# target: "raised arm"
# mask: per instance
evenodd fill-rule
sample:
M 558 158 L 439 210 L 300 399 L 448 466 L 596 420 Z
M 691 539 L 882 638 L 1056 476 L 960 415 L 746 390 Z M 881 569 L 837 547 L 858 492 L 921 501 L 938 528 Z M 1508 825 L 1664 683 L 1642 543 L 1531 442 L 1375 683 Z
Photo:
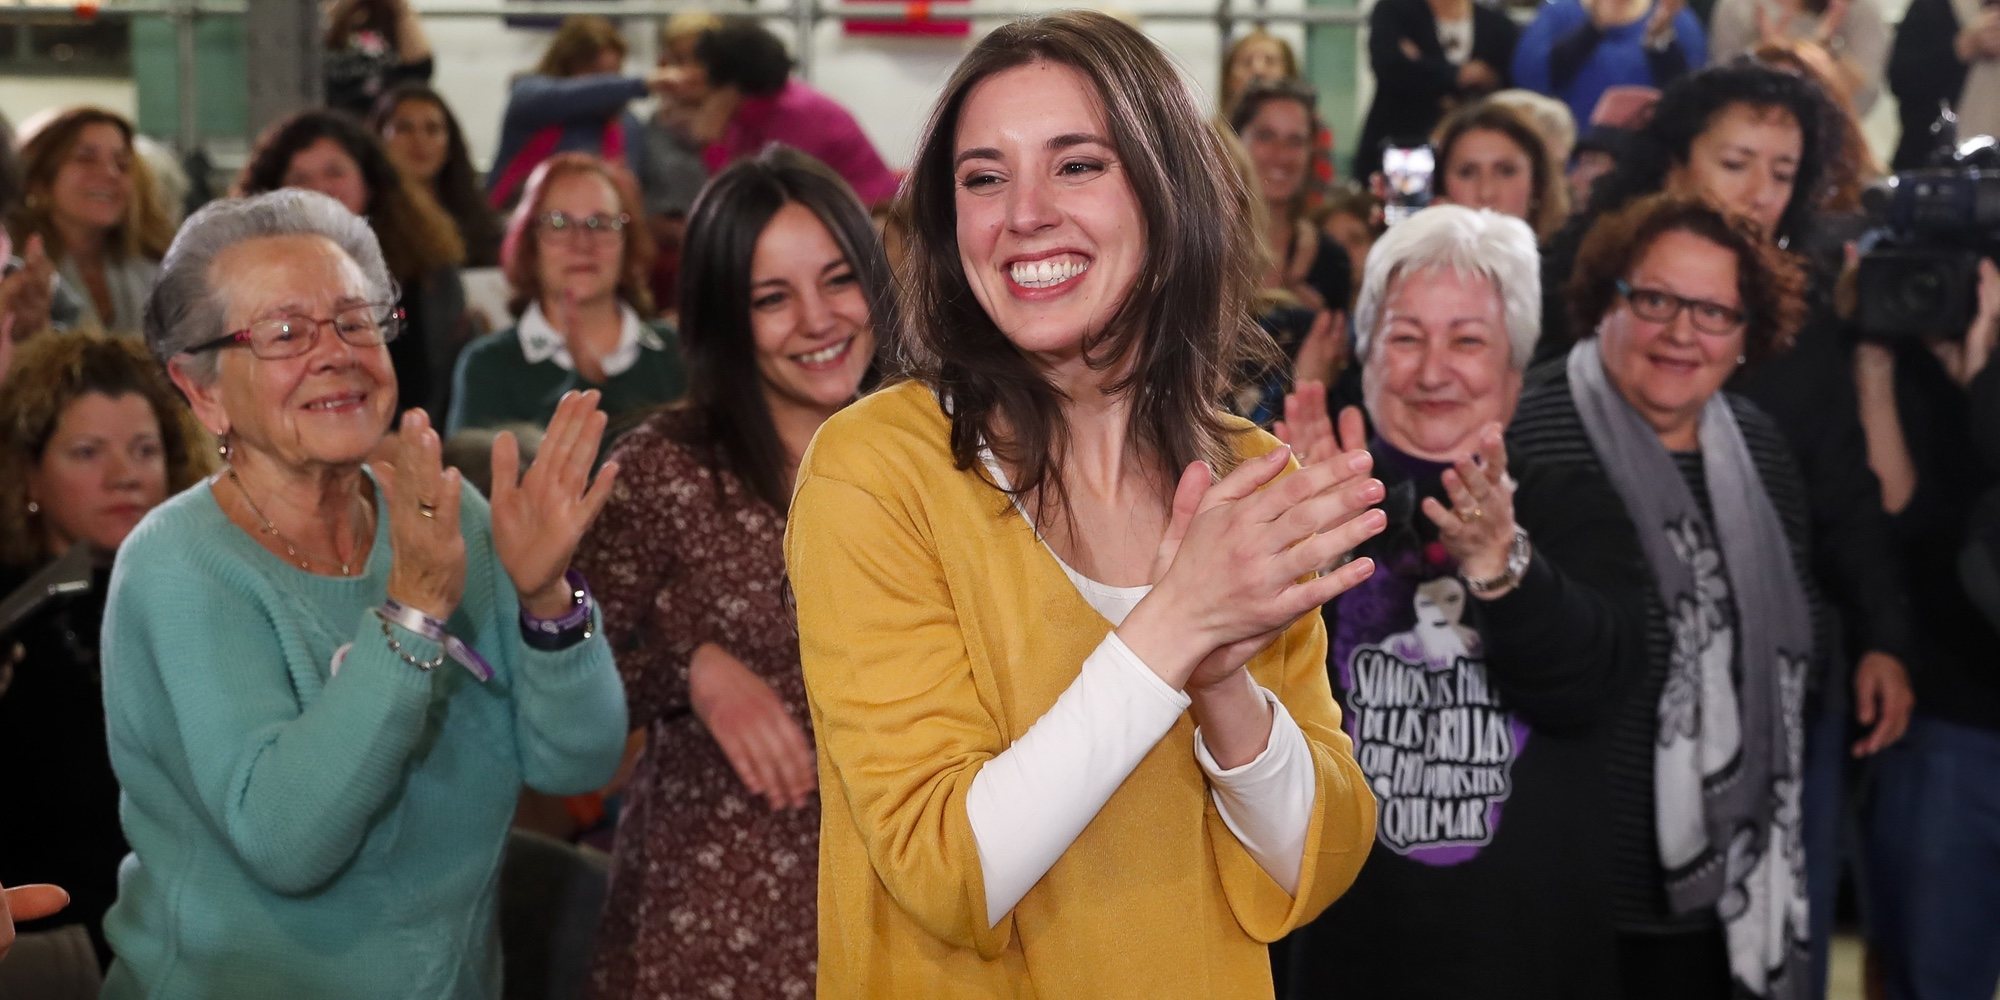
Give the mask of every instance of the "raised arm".
M 513 83 L 505 113 L 508 124 L 530 129 L 564 125 L 577 120 L 602 121 L 622 110 L 630 101 L 646 96 L 649 90 L 645 79 L 617 74 L 599 74 L 561 78 L 536 74 L 521 77 Z
M 1489 676 L 1504 702 L 1536 728 L 1574 731 L 1594 726 L 1612 700 L 1611 693 L 1643 655 L 1645 602 L 1650 580 L 1618 497 L 1602 478 L 1572 464 L 1517 462 L 1519 485 L 1514 495 L 1514 519 L 1531 534 L 1532 554 L 1520 582 L 1507 592 L 1480 602 Z M 1467 567 L 1467 576 L 1491 575 L 1490 563 Z

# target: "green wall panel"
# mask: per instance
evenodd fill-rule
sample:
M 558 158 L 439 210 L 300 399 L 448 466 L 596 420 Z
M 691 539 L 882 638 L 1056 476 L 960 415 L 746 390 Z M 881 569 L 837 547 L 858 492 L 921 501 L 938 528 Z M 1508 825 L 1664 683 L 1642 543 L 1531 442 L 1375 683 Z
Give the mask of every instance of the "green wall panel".
M 1318 89 L 1320 113 L 1333 131 L 1336 179 L 1346 179 L 1364 109 L 1358 105 L 1358 83 L 1364 55 L 1360 47 L 1361 27 L 1348 25 L 1316 24 L 1307 27 L 1306 64 L 1310 82 Z M 1359 9 L 1358 0 L 1306 0 L 1310 9 Z
M 243 17 L 215 16 L 198 19 L 195 24 L 197 122 L 203 138 L 242 137 L 246 132 L 247 100 Z M 132 58 L 140 130 L 169 140 L 179 136 L 179 87 L 178 52 L 173 21 L 161 16 L 133 17 Z

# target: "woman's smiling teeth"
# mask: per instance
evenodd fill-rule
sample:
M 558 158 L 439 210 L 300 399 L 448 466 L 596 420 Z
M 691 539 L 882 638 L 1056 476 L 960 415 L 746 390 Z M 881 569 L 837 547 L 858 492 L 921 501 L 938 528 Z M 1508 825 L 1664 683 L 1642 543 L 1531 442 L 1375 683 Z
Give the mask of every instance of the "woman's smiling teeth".
M 849 337 L 819 350 L 807 353 L 792 355 L 793 360 L 807 367 L 824 367 L 843 359 L 854 338 Z
M 306 405 L 307 410 L 324 411 L 329 411 L 346 409 L 357 405 L 365 398 L 365 394 L 353 393 L 316 400 Z
M 1010 278 L 1016 283 L 1027 288 L 1047 288 L 1062 284 L 1082 274 L 1089 269 L 1090 263 L 1087 259 L 1059 260 L 1044 259 L 1039 261 L 1014 263 L 1009 269 Z

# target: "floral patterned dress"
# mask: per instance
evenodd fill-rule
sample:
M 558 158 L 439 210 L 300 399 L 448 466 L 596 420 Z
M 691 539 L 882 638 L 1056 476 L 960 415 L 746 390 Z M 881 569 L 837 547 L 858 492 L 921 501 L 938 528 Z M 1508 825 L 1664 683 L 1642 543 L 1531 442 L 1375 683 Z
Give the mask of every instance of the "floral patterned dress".
M 776 811 L 745 789 L 717 744 L 689 706 L 690 656 L 701 643 L 716 642 L 768 682 L 810 738 L 810 724 L 793 616 L 784 596 L 783 517 L 734 475 L 713 467 L 699 416 L 679 409 L 659 413 L 622 438 L 613 456 L 621 468 L 611 499 L 576 556 L 591 581 L 626 688 L 632 725 L 646 728 L 647 744 L 627 792 L 614 850 L 610 888 L 587 993 L 591 998 L 791 998 L 812 996 L 816 972 L 816 895 L 820 801 L 815 793 L 804 809 Z

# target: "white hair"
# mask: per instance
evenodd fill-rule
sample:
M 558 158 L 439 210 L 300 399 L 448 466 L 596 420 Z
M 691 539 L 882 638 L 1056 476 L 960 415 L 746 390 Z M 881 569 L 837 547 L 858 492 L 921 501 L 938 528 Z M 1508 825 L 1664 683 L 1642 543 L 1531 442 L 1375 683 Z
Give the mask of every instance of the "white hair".
M 1354 314 L 1356 353 L 1365 365 L 1391 284 L 1402 275 L 1421 270 L 1442 268 L 1464 276 L 1479 275 L 1490 281 L 1499 293 L 1510 344 L 1510 364 L 1516 371 L 1525 368 L 1534 351 L 1542 320 L 1539 256 L 1533 231 L 1520 219 L 1486 209 L 1474 209 L 1453 205 L 1437 205 L 1419 212 L 1390 228 L 1370 249 Z
M 218 200 L 200 209 L 183 224 L 166 254 L 144 309 L 143 329 L 148 348 L 163 362 L 223 335 L 226 276 L 213 273 L 213 263 L 225 251 L 238 244 L 260 238 L 291 235 L 314 235 L 331 241 L 356 263 L 364 276 L 371 301 L 394 302 L 399 292 L 386 267 L 380 246 L 366 219 L 352 214 L 338 200 L 314 191 L 288 188 L 246 198 Z M 186 358 L 182 367 L 200 382 L 212 381 L 218 368 L 214 354 Z

